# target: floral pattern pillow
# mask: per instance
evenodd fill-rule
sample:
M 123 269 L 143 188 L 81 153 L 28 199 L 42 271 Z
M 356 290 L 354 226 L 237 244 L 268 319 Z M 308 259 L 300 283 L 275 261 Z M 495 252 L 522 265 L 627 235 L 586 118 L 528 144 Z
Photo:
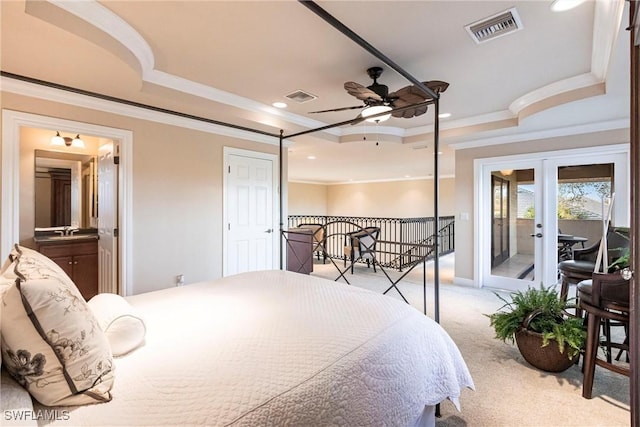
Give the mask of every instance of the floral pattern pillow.
M 81 405 L 109 401 L 114 378 L 112 354 L 107 340 L 91 311 L 75 285 L 57 265 L 40 253 L 17 246 L 14 250 L 13 273 L 17 279 L 5 293 L 2 302 L 2 331 L 1 344 L 3 364 L 11 375 L 36 399 L 44 405 Z

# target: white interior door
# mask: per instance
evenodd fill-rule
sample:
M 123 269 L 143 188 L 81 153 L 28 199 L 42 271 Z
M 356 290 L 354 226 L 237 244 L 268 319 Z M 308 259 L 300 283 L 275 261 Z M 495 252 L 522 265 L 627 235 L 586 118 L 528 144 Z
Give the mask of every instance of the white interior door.
M 117 142 L 109 141 L 100 145 L 98 156 L 98 232 L 99 236 L 98 253 L 99 259 L 98 288 L 99 292 L 118 293 L 118 262 L 117 239 L 118 217 L 118 160 L 119 146 Z
M 225 191 L 225 228 L 224 275 L 274 268 L 276 244 L 278 234 L 275 229 L 274 220 L 274 181 L 273 172 L 275 160 L 249 154 L 234 154 L 228 153 L 225 157 L 226 180 Z

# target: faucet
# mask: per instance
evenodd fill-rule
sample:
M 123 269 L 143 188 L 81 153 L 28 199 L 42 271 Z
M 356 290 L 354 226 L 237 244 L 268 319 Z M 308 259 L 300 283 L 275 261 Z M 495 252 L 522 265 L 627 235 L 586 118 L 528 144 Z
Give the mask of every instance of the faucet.
M 68 226 L 64 226 L 63 232 L 62 235 L 67 236 L 71 236 L 79 229 Z

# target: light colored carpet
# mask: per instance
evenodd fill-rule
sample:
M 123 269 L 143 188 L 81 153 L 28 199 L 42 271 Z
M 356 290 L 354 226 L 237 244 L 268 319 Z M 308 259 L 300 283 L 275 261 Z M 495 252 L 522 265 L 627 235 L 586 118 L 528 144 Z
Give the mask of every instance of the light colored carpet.
M 461 399 L 462 412 L 458 412 L 450 402 L 446 401 L 441 406 L 442 417 L 435 424 L 440 427 L 464 426 L 626 426 L 630 424 L 629 378 L 596 367 L 592 400 L 582 398 L 582 372 L 577 365 L 562 373 L 554 374 L 544 372 L 530 366 L 524 360 L 515 346 L 496 340 L 488 319 L 484 314 L 495 312 L 502 304 L 491 290 L 456 286 L 452 284 L 454 255 L 447 255 L 441 260 L 440 323 L 457 344 L 475 381 L 476 391 L 464 390 Z M 381 271 L 374 273 L 364 265 L 357 265 L 354 275 L 346 274 L 348 280 L 354 285 L 382 292 L 391 285 Z M 422 268 L 416 268 L 398 286 L 412 305 L 422 311 Z M 427 263 L 427 314 L 433 318 L 433 264 Z M 329 262 L 324 265 L 316 261 L 313 274 L 334 280 L 338 275 L 337 270 Z M 395 271 L 387 271 L 394 280 L 401 275 Z M 400 298 L 393 288 L 387 295 L 394 298 Z

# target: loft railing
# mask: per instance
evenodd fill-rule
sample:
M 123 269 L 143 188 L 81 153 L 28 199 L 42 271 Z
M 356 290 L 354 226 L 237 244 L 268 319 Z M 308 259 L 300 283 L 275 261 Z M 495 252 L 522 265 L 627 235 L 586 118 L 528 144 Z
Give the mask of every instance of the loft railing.
M 433 257 L 434 247 L 434 241 L 435 218 L 431 217 L 411 218 L 384 218 L 341 216 L 299 215 L 289 215 L 288 220 L 288 229 L 295 228 L 302 224 L 319 224 L 325 227 L 326 240 L 325 244 L 326 256 L 336 259 L 344 259 L 344 248 L 346 243 L 346 236 L 365 227 L 380 227 L 380 233 L 376 247 L 376 260 L 380 265 L 401 271 L 422 260 L 425 256 L 429 259 Z M 439 241 L 439 250 L 440 256 L 454 251 L 455 223 L 454 216 L 439 217 L 437 226 Z

